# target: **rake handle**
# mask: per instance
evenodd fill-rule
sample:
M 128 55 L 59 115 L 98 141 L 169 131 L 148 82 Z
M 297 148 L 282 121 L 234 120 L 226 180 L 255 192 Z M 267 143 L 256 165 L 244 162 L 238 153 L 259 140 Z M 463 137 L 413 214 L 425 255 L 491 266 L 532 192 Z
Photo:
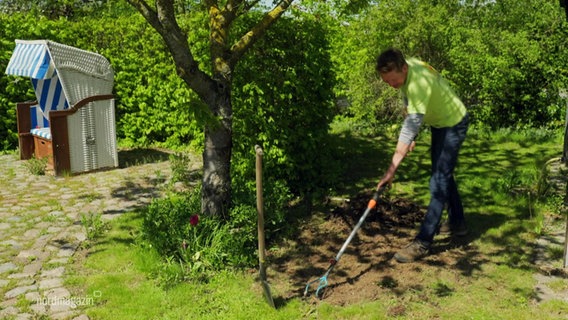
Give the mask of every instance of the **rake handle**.
M 356 225 L 336 256 L 326 275 L 330 272 L 340 259 L 347 247 L 354 237 L 362 225 L 370 211 L 375 207 L 379 199 L 380 195 L 386 187 L 382 186 L 379 190 L 375 191 L 372 198 L 369 201 L 366 209 L 364 213 L 361 217 Z
M 310 287 L 313 283 L 320 282 L 316 290 L 316 294 L 319 298 L 323 298 L 319 293 L 326 288 L 328 284 L 327 278 L 336 265 L 338 263 L 346 248 L 359 229 L 369 213 L 377 205 L 380 196 L 386 187 L 387 186 L 383 186 L 373 193 L 373 197 L 369 201 L 366 209 L 364 213 L 361 217 L 335 258 L 330 260 L 330 265 L 323 276 L 318 279 L 308 282 L 305 288 L 304 292 L 304 296 L 307 296 Z

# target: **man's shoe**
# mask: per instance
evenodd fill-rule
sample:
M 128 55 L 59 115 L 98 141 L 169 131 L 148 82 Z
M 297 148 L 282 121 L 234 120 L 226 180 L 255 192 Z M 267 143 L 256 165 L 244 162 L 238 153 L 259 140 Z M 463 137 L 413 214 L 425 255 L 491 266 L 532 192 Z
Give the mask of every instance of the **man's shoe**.
M 394 257 L 398 262 L 403 263 L 412 262 L 421 258 L 427 255 L 429 251 L 429 247 L 425 245 L 420 241 L 416 239 L 402 249 L 397 252 Z
M 468 234 L 468 230 L 466 224 L 464 220 L 461 221 L 461 222 L 456 225 L 451 225 L 447 220 L 443 223 L 442 223 L 439 229 L 439 234 L 444 235 L 460 236 L 460 237 L 464 236 Z

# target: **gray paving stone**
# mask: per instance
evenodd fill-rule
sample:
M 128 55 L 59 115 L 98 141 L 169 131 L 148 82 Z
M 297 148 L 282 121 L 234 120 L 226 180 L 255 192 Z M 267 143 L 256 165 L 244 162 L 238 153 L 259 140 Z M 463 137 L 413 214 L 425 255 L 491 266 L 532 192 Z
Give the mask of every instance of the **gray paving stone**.
M 17 265 L 11 262 L 7 262 L 9 263 L 5 263 L 1 265 L 0 266 L 0 274 L 12 271 L 17 269 L 18 267 Z
M 25 266 L 24 265 L 23 272 L 21 273 L 25 273 L 32 274 L 32 276 L 38 273 L 42 268 L 42 262 L 38 261 L 36 262 L 34 262 Z
M 19 309 L 13 306 L 11 306 L 4 309 L 0 310 L 0 319 L 7 319 L 7 318 L 16 316 L 19 312 Z
M 70 257 L 75 253 L 76 249 L 72 247 L 66 247 L 68 248 L 64 248 L 60 249 L 58 253 L 57 254 L 58 257 Z
M 41 230 L 37 229 L 30 229 L 24 233 L 24 237 L 29 238 L 37 238 L 41 232 Z
M 65 271 L 65 267 L 61 266 L 53 269 L 48 270 L 44 270 L 42 271 L 40 276 L 44 278 L 51 278 L 58 277 L 62 277 Z
M 29 279 L 34 277 L 35 273 L 25 273 L 21 272 L 23 273 L 13 273 L 11 274 L 6 278 L 11 279 L 17 280 L 22 279 Z
M 11 240 L 7 240 L 0 242 L 1 247 L 2 246 L 11 246 L 11 249 L 18 250 L 19 250 L 22 248 L 22 244 L 16 240 L 10 239 Z
M 63 282 L 61 278 L 51 278 L 53 279 L 49 279 L 41 280 L 39 283 L 39 288 L 43 290 L 48 289 L 60 287 L 63 285 Z
M 20 253 L 14 258 L 15 262 L 22 263 L 31 263 L 37 260 L 41 261 L 42 260 L 46 258 L 50 254 L 47 252 L 41 251 L 37 249 L 34 249 L 30 250 L 26 250 L 20 251 Z
M 29 291 L 37 290 L 37 286 L 35 285 L 32 285 L 28 286 L 24 286 L 15 288 L 5 293 L 5 298 L 9 298 L 8 299 L 16 297 Z
M 31 292 L 29 292 L 25 294 L 25 299 L 33 303 L 34 303 L 38 304 L 36 303 L 40 302 L 41 296 L 39 292 L 35 291 Z
M 33 315 L 29 313 L 20 313 L 15 316 L 15 320 L 33 320 L 35 319 L 34 315 Z
M 66 298 L 70 297 L 70 293 L 66 288 L 60 287 L 61 288 L 57 288 L 51 289 L 45 292 L 44 295 L 45 298 L 53 300 L 59 299 Z
M 71 300 L 62 300 L 62 301 L 58 303 L 54 303 L 49 306 L 49 312 L 53 314 L 56 314 L 71 311 L 78 308 L 77 307 Z
M 53 227 L 49 227 L 47 230 L 48 233 L 56 233 L 61 231 L 62 229 L 61 227 L 57 227 L 51 226 Z
M 7 219 L 10 222 L 18 222 L 22 220 L 22 217 L 18 216 L 12 216 Z M 19 207 L 12 207 L 12 210 L 15 211 L 19 211 L 22 209 Z
M 48 261 L 47 264 L 56 265 L 64 264 L 68 263 L 69 259 L 68 257 L 59 257 Z
M 35 284 L 36 282 L 36 280 L 32 278 L 25 278 L 18 280 L 16 286 L 20 287 L 25 286 L 30 286 Z
M 53 211 L 49 213 L 50 216 L 59 217 L 60 217 L 64 216 L 64 212 L 62 211 Z
M 30 308 L 34 313 L 39 315 L 43 315 L 47 314 L 47 306 L 42 304 L 32 304 L 30 307 Z
M 15 298 L 10 298 L 5 300 L 0 303 L 0 310 L 11 306 L 15 306 L 18 300 Z
M 72 311 L 66 311 L 57 313 L 51 315 L 50 318 L 54 320 L 66 320 L 71 318 L 76 315 L 76 312 Z

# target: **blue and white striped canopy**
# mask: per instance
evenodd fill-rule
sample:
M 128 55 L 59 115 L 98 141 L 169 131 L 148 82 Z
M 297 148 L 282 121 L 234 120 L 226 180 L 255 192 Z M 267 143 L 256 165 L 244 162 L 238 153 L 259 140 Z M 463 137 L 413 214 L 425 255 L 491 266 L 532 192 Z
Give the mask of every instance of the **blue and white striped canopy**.
M 37 99 L 38 105 L 31 109 L 31 116 L 32 128 L 43 128 L 49 126 L 49 111 L 56 110 L 63 110 L 69 108 L 69 104 L 63 91 L 62 85 L 51 57 L 46 40 L 25 41 L 21 40 L 16 40 L 16 46 L 6 70 L 6 74 L 21 76 L 30 77 Z
M 47 44 L 45 40 L 26 41 L 20 40 L 16 40 L 16 46 L 10 60 L 6 70 L 6 74 L 29 77 L 35 79 L 47 79 L 52 77 L 55 71 L 55 67 L 52 61 L 49 53 Z

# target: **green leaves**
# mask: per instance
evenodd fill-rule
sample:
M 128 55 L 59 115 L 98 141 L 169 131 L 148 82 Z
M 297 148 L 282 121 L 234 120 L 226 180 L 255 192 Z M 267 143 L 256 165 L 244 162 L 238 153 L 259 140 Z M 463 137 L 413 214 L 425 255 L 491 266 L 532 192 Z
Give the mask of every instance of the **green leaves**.
M 374 71 L 374 61 L 382 49 L 392 46 L 400 47 L 407 56 L 414 56 L 426 60 L 442 72 L 465 102 L 476 121 L 488 124 L 492 127 L 523 126 L 546 126 L 557 123 L 557 119 L 564 119 L 558 95 L 559 90 L 566 87 L 568 57 L 565 53 L 568 45 L 565 17 L 556 3 L 548 1 L 508 0 L 477 5 L 453 1 L 382 1 L 345 25 L 338 28 L 332 39 L 332 54 L 339 85 L 335 90 L 338 95 L 345 96 L 350 103 L 347 114 L 367 127 L 393 121 L 400 105 L 398 96 L 380 82 Z
M 232 169 L 236 175 L 247 175 L 254 167 L 254 157 L 249 156 L 252 149 L 257 143 L 265 149 L 265 169 L 274 181 L 283 180 L 294 193 L 301 193 L 323 187 L 331 176 L 323 176 L 319 174 L 330 162 L 329 150 L 322 150 L 321 146 L 324 142 L 335 110 L 333 104 L 333 88 L 335 84 L 327 39 L 327 30 L 321 22 L 310 19 L 296 20 L 281 18 L 239 64 L 235 72 L 233 97 L 234 119 L 234 141 Z

